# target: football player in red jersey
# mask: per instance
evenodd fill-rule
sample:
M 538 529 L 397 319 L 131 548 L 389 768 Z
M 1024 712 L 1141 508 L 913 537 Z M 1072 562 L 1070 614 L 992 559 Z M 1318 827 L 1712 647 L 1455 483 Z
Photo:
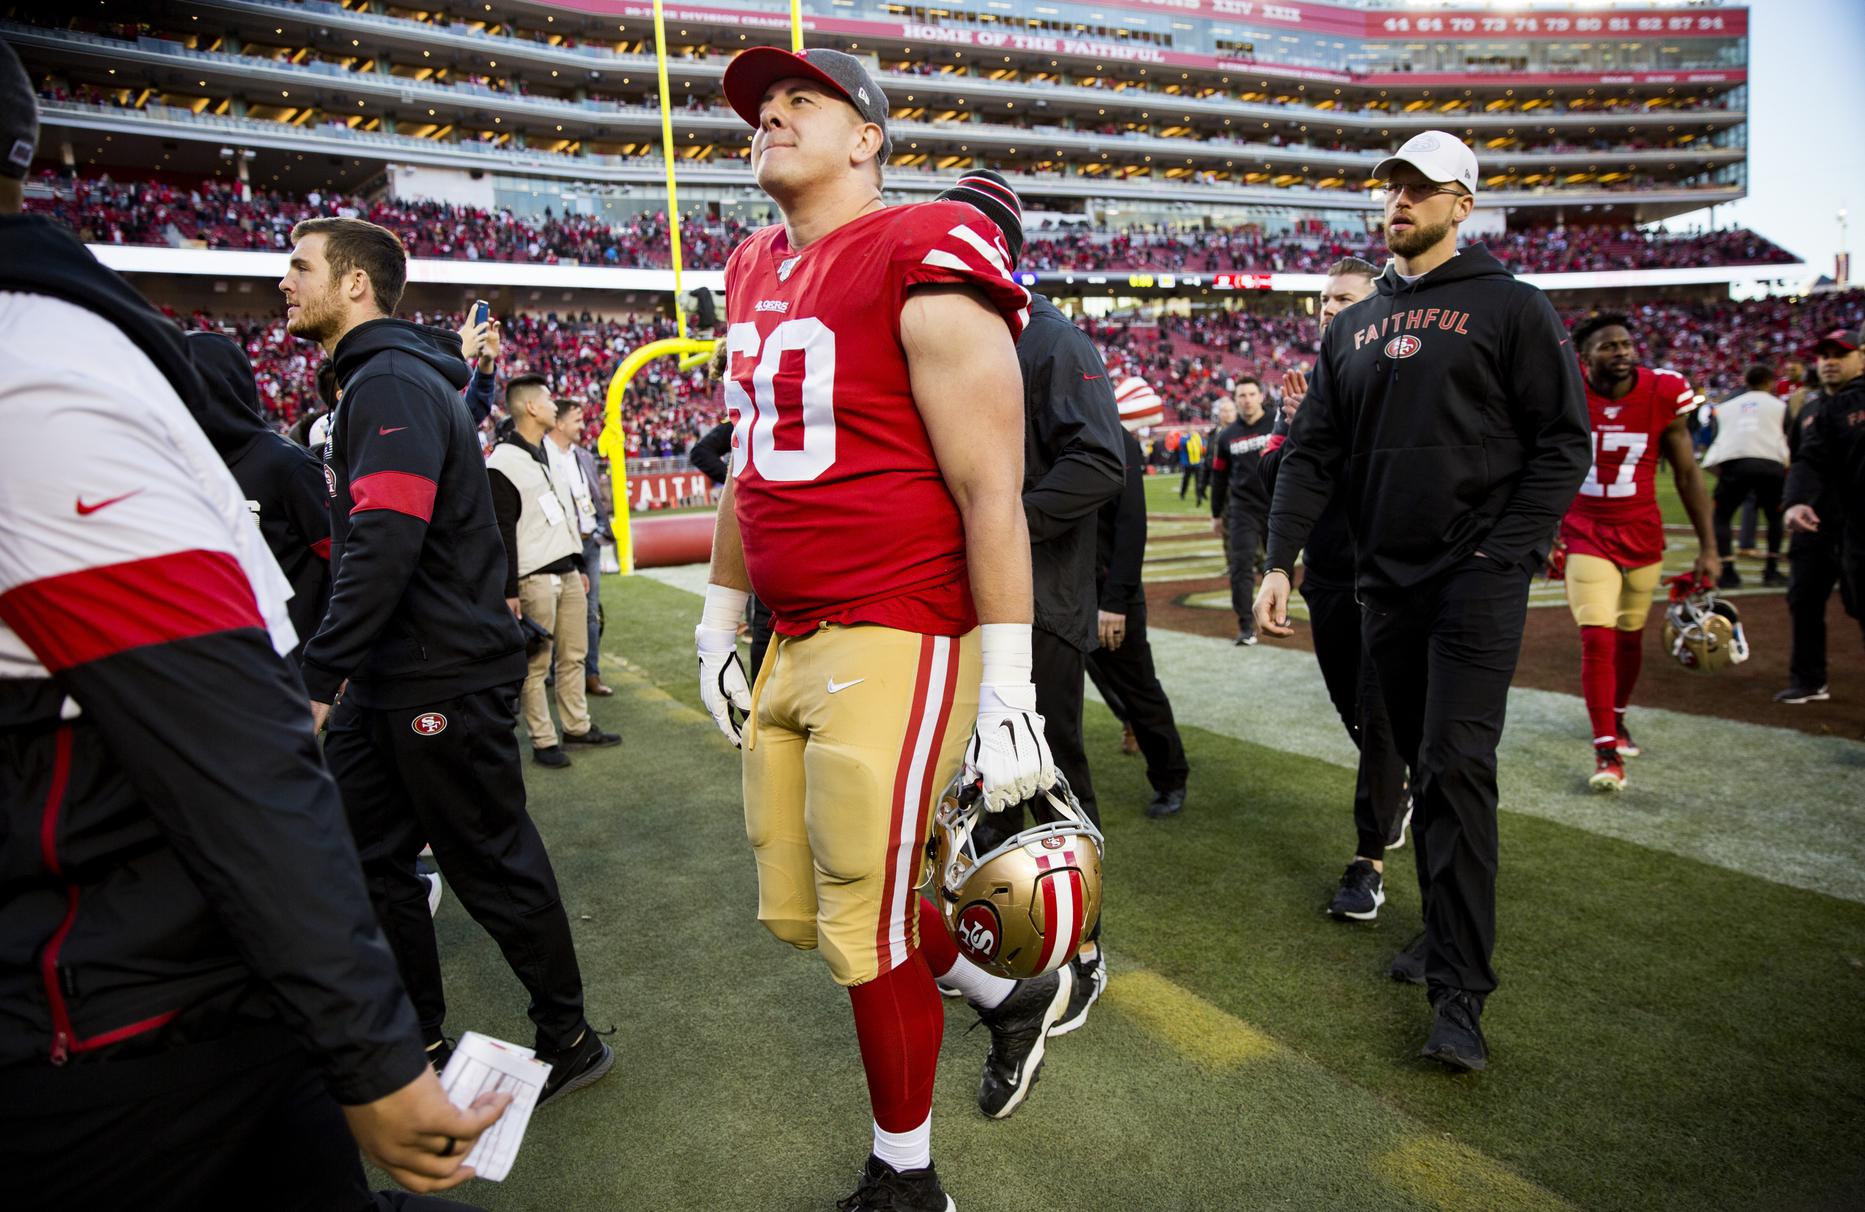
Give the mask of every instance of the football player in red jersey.
M 889 149 L 887 98 L 859 60 L 836 51 L 746 50 L 727 67 L 723 91 L 754 131 L 751 168 L 784 220 L 747 238 L 727 261 L 726 399 L 733 418 L 731 471 L 718 514 L 704 616 L 696 632 L 703 700 L 727 737 L 742 745 L 746 823 L 759 871 L 758 918 L 782 941 L 821 952 L 834 978 L 848 988 L 873 1111 L 873 1148 L 845 1212 L 951 1212 L 929 1154 L 932 1089 L 944 1014 L 934 977 L 962 991 L 992 1031 L 980 1104 L 992 1116 L 1008 1115 L 1026 1096 L 1043 1056 L 1042 1039 L 1072 994 L 1070 968 L 1015 984 L 960 957 L 936 910 L 918 896 L 934 801 L 960 761 L 994 810 L 1025 800 L 1056 781 L 1032 682 L 1030 542 L 1021 502 L 1024 390 L 1015 350 L 1030 298 L 1011 278 L 1003 235 L 979 210 L 955 201 L 884 207 L 879 188 Z M 774 638 L 753 688 L 747 686 L 734 651 L 735 626 L 750 590 L 771 609 Z
M 1660 579 L 1665 541 L 1654 486 L 1659 453 L 1671 462 L 1676 487 L 1698 539 L 1695 573 L 1713 585 L 1721 570 L 1713 535 L 1711 504 L 1695 456 L 1685 417 L 1694 407 L 1694 392 L 1677 372 L 1639 367 L 1627 317 L 1601 313 L 1579 323 L 1571 333 L 1583 366 L 1592 433 L 1593 465 L 1560 527 L 1567 597 L 1582 638 L 1581 679 L 1597 757 L 1590 785 L 1595 791 L 1618 792 L 1626 785 L 1623 758 L 1639 754 L 1626 728 L 1625 713 L 1641 667 L 1643 633 L 1654 591 Z

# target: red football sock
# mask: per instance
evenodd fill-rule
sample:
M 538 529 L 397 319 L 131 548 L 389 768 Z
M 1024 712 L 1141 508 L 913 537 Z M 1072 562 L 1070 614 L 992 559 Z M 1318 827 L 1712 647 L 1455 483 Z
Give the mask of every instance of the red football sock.
M 946 927 L 937 907 L 925 897 L 919 897 L 919 927 L 920 949 L 925 958 L 929 970 L 936 979 L 951 971 L 959 959 L 956 945 Z
M 1616 631 L 1611 627 L 1581 626 L 1582 651 L 1581 676 L 1583 692 L 1595 744 L 1609 744 L 1617 738 L 1613 715 L 1616 679 Z
M 1617 712 L 1623 713 L 1626 709 L 1642 668 L 1643 650 L 1643 629 L 1635 631 L 1616 631 L 1615 675 L 1616 690 L 1614 704 Z
M 885 1131 L 902 1134 L 920 1128 L 931 1113 L 935 1071 L 944 1025 L 944 1008 L 922 952 L 914 951 L 907 961 L 874 980 L 849 988 L 859 1046 L 870 1095 L 874 1122 Z

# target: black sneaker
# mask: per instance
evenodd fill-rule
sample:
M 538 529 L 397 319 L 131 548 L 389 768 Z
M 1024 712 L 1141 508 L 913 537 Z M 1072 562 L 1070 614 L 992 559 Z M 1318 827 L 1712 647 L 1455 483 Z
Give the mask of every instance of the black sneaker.
M 1823 684 L 1817 687 L 1792 686 L 1774 695 L 1774 702 L 1797 705 L 1812 702 L 1828 701 L 1830 697 L 1827 684 Z
M 564 732 L 562 739 L 564 745 L 610 746 L 620 744 L 622 739 L 619 734 L 606 732 L 593 724 L 585 731 L 581 733 Z
M 533 749 L 533 761 L 542 766 L 553 768 L 566 768 L 572 765 L 571 759 L 563 750 L 561 745 Z
M 1247 632 L 1240 632 L 1234 640 L 1234 646 L 1254 646 L 1258 643 L 1258 639 L 1253 633 Z
M 1775 588 L 1785 588 L 1789 583 L 1788 578 L 1775 567 L 1771 566 L 1764 572 L 1762 583 L 1764 587 Z
M 1183 809 L 1186 793 L 1184 787 L 1160 793 L 1145 807 L 1144 814 L 1150 819 L 1161 819 L 1178 814 Z
M 443 1036 L 439 1041 L 427 1045 L 427 1057 L 436 1074 L 442 1074 L 453 1053 L 453 1043 Z
M 1421 931 L 1389 962 L 1388 973 L 1391 979 L 1421 986 L 1425 984 L 1425 933 Z
M 1412 822 L 1415 806 L 1412 797 L 1408 794 L 1404 812 L 1391 836 L 1386 839 L 1385 848 L 1389 850 L 1400 849 L 1404 847 L 1408 828 Z
M 932 1165 L 916 1170 L 899 1171 L 871 1154 L 863 1169 L 857 1189 L 848 1197 L 837 1203 L 838 1212 L 956 1212 L 956 1204 L 944 1191 Z
M 538 1059 L 551 1064 L 552 1069 L 539 1096 L 537 1107 L 541 1108 L 560 1096 L 593 1084 L 605 1076 L 615 1062 L 613 1050 L 585 1023 L 584 1032 L 577 1042 L 564 1052 L 554 1055 L 538 1054 Z
M 1063 1014 L 1048 1030 L 1047 1034 L 1052 1037 L 1068 1034 L 1084 1025 L 1090 1009 L 1105 988 L 1108 978 L 1105 956 L 1099 956 L 1092 962 L 1084 962 L 1077 955 L 1068 966 L 1072 970 L 1073 990 Z
M 1487 1047 L 1480 1027 L 1481 1003 L 1465 990 L 1448 988 L 1435 991 L 1433 996 L 1434 1024 L 1420 1056 L 1433 1059 L 1455 1069 L 1478 1072 L 1487 1066 Z
M 1367 859 L 1356 859 L 1348 865 L 1339 882 L 1339 886 L 1326 911 L 1337 920 L 1371 921 L 1376 918 L 1379 907 L 1384 904 L 1383 876 Z
M 1000 1120 L 1013 1113 L 1029 1093 L 1041 1069 L 1047 1032 L 1064 1015 L 1071 999 L 1074 985 L 1071 965 L 1065 964 L 1053 973 L 1022 982 L 999 1007 L 980 1014 L 980 1021 L 989 1029 L 993 1042 L 984 1063 L 977 1103 L 986 1115 Z
M 1723 566 L 1716 587 L 1723 589 L 1740 588 L 1743 584 L 1741 576 L 1734 565 L 1733 560 Z

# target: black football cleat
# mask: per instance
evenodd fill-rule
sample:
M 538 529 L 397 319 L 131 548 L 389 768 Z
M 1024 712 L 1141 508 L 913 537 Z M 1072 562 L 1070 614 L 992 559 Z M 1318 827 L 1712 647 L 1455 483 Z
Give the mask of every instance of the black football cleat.
M 1356 859 L 1348 865 L 1339 882 L 1339 886 L 1326 911 L 1337 920 L 1372 921 L 1376 919 L 1378 910 L 1384 903 L 1383 876 L 1367 859 Z
M 931 1163 L 923 1169 L 900 1171 L 871 1154 L 863 1169 L 857 1190 L 837 1204 L 838 1212 L 956 1212 L 956 1204 L 944 1191 Z
M 1421 986 L 1425 984 L 1426 940 L 1424 932 L 1420 931 L 1406 946 L 1393 957 L 1388 966 L 1388 974 L 1391 979 Z
M 1467 1071 L 1481 1071 L 1487 1066 L 1487 1048 L 1480 1026 L 1481 1002 L 1465 990 L 1446 988 L 1433 992 L 1434 1024 L 1420 1056 L 1436 1060 L 1452 1068 Z
M 1069 1034 L 1084 1025 L 1090 1009 L 1105 988 L 1108 978 L 1105 956 L 1101 955 L 1091 962 L 1082 961 L 1078 956 L 1068 964 L 1073 976 L 1073 991 L 1063 1014 L 1048 1030 L 1047 1034 L 1052 1037 Z
M 1621 758 L 1635 758 L 1642 755 L 1642 750 L 1632 738 L 1627 728 L 1624 713 L 1615 713 L 1616 750 Z
M 989 1030 L 992 1043 L 984 1063 L 978 1098 L 980 1109 L 992 1119 L 1007 1118 L 1024 1101 L 1040 1073 L 1048 1030 L 1065 1015 L 1074 990 L 1072 965 L 1065 964 L 1053 973 L 1022 982 L 1000 1006 L 980 1014 L 980 1020 Z
M 551 1064 L 552 1068 L 539 1097 L 537 1107 L 541 1108 L 559 1097 L 593 1084 L 606 1075 L 615 1063 L 615 1053 L 586 1023 L 582 1036 L 567 1050 L 554 1056 L 538 1052 L 538 1059 Z
M 1186 795 L 1185 788 L 1178 788 L 1173 790 L 1159 793 L 1144 809 L 1144 815 L 1150 819 L 1161 819 L 1177 815 L 1183 808 Z

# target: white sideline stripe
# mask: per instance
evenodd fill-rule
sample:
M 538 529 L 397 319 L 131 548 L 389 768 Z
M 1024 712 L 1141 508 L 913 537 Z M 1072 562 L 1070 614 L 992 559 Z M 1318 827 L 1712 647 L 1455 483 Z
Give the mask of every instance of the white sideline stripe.
M 1585 785 L 1593 766 L 1586 712 L 1579 696 L 1516 686 L 1511 692 L 1500 756 L 1501 807 L 1798 888 L 1865 903 L 1865 744 L 1781 728 L 1633 705 L 1632 726 L 1647 756 L 1628 760 L 1628 790 L 1616 797 L 1594 796 Z M 1326 693 L 1311 653 L 1266 642 L 1240 651 L 1227 640 L 1155 628 L 1148 630 L 1160 674 L 1178 720 L 1231 738 L 1353 769 L 1358 758 Z
M 1632 726 L 1647 755 L 1628 760 L 1628 788 L 1617 797 L 1596 796 L 1585 788 L 1592 767 L 1586 711 L 1580 696 L 1520 687 L 1512 689 L 1499 759 L 1504 811 L 1529 815 L 1783 884 L 1865 904 L 1865 744 L 1786 729 L 1633 705 Z M 1155 628 L 1148 629 L 1158 668 L 1178 721 L 1235 739 L 1353 769 L 1358 757 L 1325 692 L 1312 653 L 1267 642 L 1239 651 L 1227 640 Z M 707 566 L 647 570 L 644 575 L 703 597 Z M 1091 682 L 1086 693 L 1100 702 Z

